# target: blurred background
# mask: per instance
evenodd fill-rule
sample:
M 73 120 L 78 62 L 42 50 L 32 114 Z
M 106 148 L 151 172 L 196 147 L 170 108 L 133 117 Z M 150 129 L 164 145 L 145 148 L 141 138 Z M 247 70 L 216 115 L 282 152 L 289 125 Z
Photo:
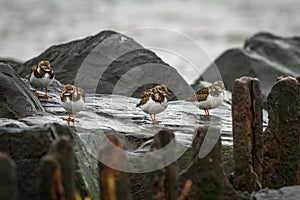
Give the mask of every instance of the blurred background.
M 38 55 L 52 45 L 86 37 L 108 29 L 120 32 L 132 37 L 146 47 L 150 47 L 154 44 L 160 44 L 160 47 L 153 45 L 152 49 L 168 63 L 175 67 L 186 79 L 190 84 L 199 75 L 192 72 L 180 55 L 172 56 L 161 48 L 171 48 L 180 49 L 184 54 L 196 59 L 196 65 L 204 70 L 210 62 L 227 49 L 234 47 L 242 47 L 244 40 L 261 31 L 267 31 L 282 36 L 292 36 L 299 35 L 300 29 L 300 0 L 210 0 L 206 1 L 200 0 L 94 0 L 84 1 L 80 0 L 0 0 L 0 58 L 12 58 L 20 61 L 24 61 Z M 166 37 L 162 37 L 154 31 L 131 31 L 142 28 L 153 27 L 169 30 L 173 33 Z M 202 49 L 201 56 L 190 43 L 178 38 L 183 35 L 196 43 Z

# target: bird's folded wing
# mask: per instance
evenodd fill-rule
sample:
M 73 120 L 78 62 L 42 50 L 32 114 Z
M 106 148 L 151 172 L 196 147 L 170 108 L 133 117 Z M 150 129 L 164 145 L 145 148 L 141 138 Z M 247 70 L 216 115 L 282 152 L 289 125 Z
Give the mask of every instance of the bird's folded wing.
M 209 88 L 207 87 L 203 87 L 205 88 L 200 88 L 196 93 L 196 94 L 191 97 L 186 100 L 188 101 L 206 101 L 207 98 L 209 94 Z
M 31 67 L 30 74 L 35 71 L 37 70 L 37 66 L 35 65 Z
M 85 102 L 85 92 L 82 88 L 78 88 L 78 92 L 82 97 Z
M 136 107 L 140 107 L 142 105 L 146 104 L 149 99 L 149 96 L 143 96 L 140 101 L 136 106 Z

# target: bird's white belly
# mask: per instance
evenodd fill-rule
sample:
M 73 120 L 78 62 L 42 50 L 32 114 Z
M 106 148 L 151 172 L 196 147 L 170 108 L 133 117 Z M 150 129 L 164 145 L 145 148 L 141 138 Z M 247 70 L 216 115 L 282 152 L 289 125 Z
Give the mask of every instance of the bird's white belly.
M 33 72 L 30 77 L 30 83 L 31 83 L 33 87 L 38 88 L 46 88 L 52 83 L 53 79 L 50 79 L 49 74 L 45 74 L 45 77 L 41 78 L 36 78 L 33 74 Z
M 198 102 L 194 102 L 194 104 L 198 107 L 202 109 L 206 108 L 207 109 L 213 109 L 219 106 L 223 103 L 224 97 L 224 96 L 222 93 L 221 95 L 213 97 L 214 96 L 209 95 L 206 101 Z
M 70 113 L 76 113 L 82 110 L 83 109 L 85 104 L 82 98 L 82 96 L 78 101 L 72 102 L 74 101 L 70 101 L 69 97 L 65 102 L 61 102 L 61 104 L 64 109 Z
M 145 104 L 141 106 L 140 106 L 143 111 L 149 114 L 157 114 L 162 112 L 167 108 L 168 104 L 168 100 L 166 99 L 165 98 L 164 102 L 160 103 L 154 101 L 150 98 L 148 102 Z

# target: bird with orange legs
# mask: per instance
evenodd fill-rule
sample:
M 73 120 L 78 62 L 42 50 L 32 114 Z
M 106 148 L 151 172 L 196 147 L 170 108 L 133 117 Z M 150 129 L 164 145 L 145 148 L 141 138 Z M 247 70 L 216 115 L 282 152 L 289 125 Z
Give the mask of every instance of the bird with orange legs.
M 30 83 L 35 89 L 35 93 L 36 97 L 41 98 L 47 98 L 45 99 L 52 98 L 52 97 L 48 95 L 48 86 L 53 82 L 54 78 L 54 72 L 50 65 L 50 62 L 48 61 L 40 61 L 36 67 L 36 65 L 31 68 L 29 79 Z M 46 91 L 45 95 L 41 96 L 39 94 L 38 89 L 46 89 Z
M 211 85 L 207 87 L 203 87 L 198 90 L 195 95 L 194 95 L 186 100 L 192 102 L 199 108 L 204 110 L 206 116 L 210 116 L 209 111 L 211 109 L 213 109 L 219 106 L 223 103 L 224 97 L 225 87 L 223 81 L 216 81 Z
M 85 102 L 85 92 L 82 88 L 78 88 L 73 85 L 69 84 L 65 85 L 63 90 L 61 94 L 61 104 L 64 109 L 69 113 L 68 117 L 63 119 L 69 122 L 79 122 L 79 121 L 75 119 L 75 115 L 84 108 Z M 73 117 L 70 116 L 73 115 Z

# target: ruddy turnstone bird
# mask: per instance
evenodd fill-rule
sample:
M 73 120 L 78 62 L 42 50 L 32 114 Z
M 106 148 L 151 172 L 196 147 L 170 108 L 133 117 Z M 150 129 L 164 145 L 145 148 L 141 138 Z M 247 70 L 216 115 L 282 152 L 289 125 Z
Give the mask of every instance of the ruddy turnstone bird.
M 54 78 L 54 72 L 50 65 L 50 62 L 48 61 L 40 61 L 36 67 L 36 65 L 31 68 L 30 76 L 29 79 L 31 84 L 35 89 L 35 93 L 36 97 L 40 98 L 38 91 L 39 87 L 41 89 L 45 88 L 46 90 L 46 92 L 44 96 L 41 97 L 44 98 L 50 98 L 52 97 L 48 95 L 48 87 L 52 82 Z
M 224 97 L 224 91 L 225 89 L 223 81 L 215 81 L 211 86 L 201 88 L 196 92 L 197 93 L 188 99 L 186 100 L 193 102 L 198 108 L 203 109 L 204 109 L 205 115 L 209 116 L 209 109 L 213 109 L 219 106 L 223 103 Z
M 61 94 L 61 104 L 62 106 L 69 114 L 68 118 L 65 118 L 63 119 L 69 122 L 80 122 L 77 120 L 75 120 L 75 114 L 83 109 L 85 104 L 85 91 L 81 88 L 76 88 L 74 85 L 68 84 L 66 85 L 65 85 L 63 90 Z M 73 118 L 69 115 L 73 114 Z
M 156 114 L 163 112 L 167 107 L 168 105 L 168 96 L 169 92 L 167 87 L 164 85 L 158 85 L 153 88 L 145 91 L 144 90 L 142 97 L 140 101 L 136 106 L 136 107 L 140 107 L 145 113 L 149 114 L 152 122 L 154 124 L 158 123 L 158 121 L 156 119 Z

